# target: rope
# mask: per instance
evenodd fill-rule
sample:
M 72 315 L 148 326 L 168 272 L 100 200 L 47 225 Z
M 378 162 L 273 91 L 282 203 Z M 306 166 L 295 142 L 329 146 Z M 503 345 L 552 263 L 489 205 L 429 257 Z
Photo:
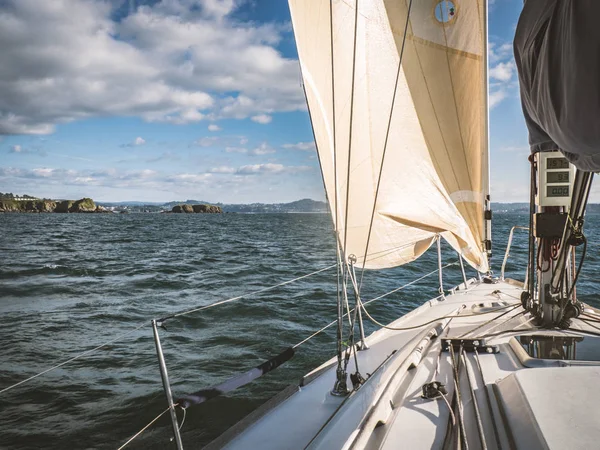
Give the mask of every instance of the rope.
M 158 322 L 163 322 L 169 319 L 193 313 L 238 300 L 253 295 L 268 291 L 306 278 L 331 269 L 337 266 L 337 263 L 302 276 L 289 280 L 280 283 L 275 285 L 263 288 L 253 291 L 241 295 L 200 307 L 175 313 L 158 320 Z
M 404 285 L 394 289 L 390 291 L 379 296 L 362 303 L 361 304 L 365 306 L 373 302 L 392 294 L 412 285 L 436 273 L 438 269 L 437 269 L 429 273 Z M 308 341 L 319 334 L 332 326 L 337 323 L 337 319 L 328 324 L 305 339 L 293 346 L 292 348 L 295 349 Z M 449 267 L 458 263 L 450 263 L 443 267 Z M 342 316 L 343 317 L 348 316 L 348 312 Z
M 178 431 L 182 431 L 181 430 L 185 422 L 186 417 L 186 413 L 187 409 L 186 408 L 182 408 L 183 410 L 183 416 L 181 424 Z
M 457 314 L 448 316 L 441 316 L 419 325 L 408 327 L 399 328 L 387 326 L 379 322 L 375 319 L 368 313 L 364 307 L 364 303 L 360 305 L 367 316 L 372 322 L 383 328 L 388 329 L 394 331 L 403 331 L 417 329 L 435 322 L 442 319 L 451 318 L 462 318 L 478 316 L 492 313 L 500 311 L 509 308 L 516 306 L 512 304 L 510 305 L 481 313 L 468 314 L 462 315 Z
M 104 343 L 96 347 L 83 352 L 71 358 L 32 376 L 26 379 L 0 390 L 0 394 L 8 391 L 18 386 L 34 379 L 51 371 L 61 367 L 69 363 L 100 349 L 125 337 L 133 333 L 148 324 L 145 322 L 132 330 L 126 333 L 120 335 L 111 340 Z
M 347 237 L 349 208 L 350 190 L 351 160 L 352 154 L 352 138 L 353 126 L 354 104 L 355 85 L 356 65 L 356 56 L 357 40 L 359 0 L 355 0 L 354 31 L 352 65 L 352 71 L 349 121 L 348 140 L 348 158 L 347 167 L 346 190 L 345 218 L 344 221 L 344 234 L 343 255 L 345 266 L 347 263 Z
M 153 424 L 161 417 L 171 409 L 171 407 L 169 407 L 166 409 L 157 416 L 150 422 L 139 431 L 126 442 L 121 446 L 116 450 L 121 450 L 125 447 L 140 435 Z M 173 407 L 177 406 L 178 405 L 173 405 Z
M 464 339 L 466 336 L 471 334 L 489 324 L 497 320 L 507 314 L 508 314 L 521 306 L 521 304 L 517 304 L 514 308 L 507 311 L 502 314 L 491 319 L 485 322 L 466 332 L 462 335 L 457 338 L 459 339 Z M 496 325 L 488 329 L 487 332 L 488 332 L 500 325 L 501 325 L 514 318 L 520 315 L 525 313 L 527 311 L 523 311 L 516 315 L 510 318 L 506 321 Z

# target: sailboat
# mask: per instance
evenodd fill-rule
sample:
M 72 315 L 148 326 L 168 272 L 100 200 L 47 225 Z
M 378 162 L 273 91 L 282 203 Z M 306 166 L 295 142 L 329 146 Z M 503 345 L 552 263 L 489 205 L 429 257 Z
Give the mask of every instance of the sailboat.
M 338 290 L 331 300 L 338 303 L 336 354 L 211 443 L 207 448 L 245 449 L 302 449 L 595 448 L 600 440 L 600 392 L 594 388 L 600 376 L 599 311 L 577 301 L 575 285 L 581 264 L 575 257 L 575 248 L 582 239 L 583 215 L 592 177 L 576 170 L 558 151 L 538 152 L 532 159 L 529 265 L 522 268 L 523 280 L 495 277 L 490 268 L 491 230 L 488 142 L 487 1 L 478 0 L 289 0 L 305 92 L 337 244 Z M 374 271 L 411 263 L 443 239 L 480 275 L 463 283 L 433 299 L 423 298 L 422 306 L 386 325 L 368 312 L 360 293 L 363 283 Z M 276 368 L 294 355 L 293 348 L 224 384 L 173 400 L 157 336 L 157 345 L 177 447 L 183 448 L 174 406 L 190 408 Z M 365 337 L 363 324 L 368 319 L 381 328 Z

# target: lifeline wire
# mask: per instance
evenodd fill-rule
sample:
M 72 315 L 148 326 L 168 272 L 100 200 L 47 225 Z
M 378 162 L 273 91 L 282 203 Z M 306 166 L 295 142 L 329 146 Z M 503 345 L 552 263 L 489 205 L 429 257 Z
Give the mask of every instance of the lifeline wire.
M 0 395 L 16 387 L 32 380 L 38 377 L 94 352 L 106 346 L 122 339 L 132 334 L 147 324 L 146 321 L 131 330 L 122 334 L 98 346 L 83 352 L 69 359 L 55 365 L 28 378 L 0 390 Z M 270 290 L 308 277 L 325 271 L 337 266 L 337 263 L 308 274 L 265 288 L 247 293 L 240 296 L 218 302 L 192 310 L 186 311 L 169 316 L 160 320 L 161 321 L 171 318 L 210 308 L 216 306 L 234 301 L 252 295 Z
M 361 305 L 367 305 L 375 301 L 385 297 L 399 291 L 420 281 L 436 273 L 440 269 L 437 269 L 425 275 L 406 284 L 365 302 L 361 302 Z M 307 338 L 292 347 L 294 349 L 298 347 L 314 337 L 327 329 L 337 323 L 337 319 L 317 331 Z M 443 267 L 445 268 L 458 263 L 450 263 Z M 349 313 L 346 313 L 341 317 L 345 317 Z M 348 312 L 352 312 L 353 310 Z
M 337 266 L 337 263 L 302 276 L 282 282 L 278 284 L 257 290 L 235 297 L 217 302 L 197 308 L 176 313 L 170 315 L 160 319 L 156 322 L 163 322 L 169 319 L 189 314 L 214 307 L 220 305 L 232 302 L 249 296 L 254 295 L 274 289 L 317 274 L 331 269 Z
M 130 439 L 117 449 L 117 450 L 121 450 L 125 447 L 140 435 L 153 424 L 161 417 L 171 409 L 171 406 L 170 406 L 162 412 L 133 436 Z M 172 407 L 176 406 L 178 405 L 172 405 L 174 406 Z
M 104 343 L 96 347 L 83 352 L 73 357 L 54 366 L 39 373 L 5 388 L 0 390 L 0 394 L 1 394 L 29 381 L 34 379 L 51 371 L 61 367 L 71 362 L 89 354 L 100 349 L 125 337 L 133 333 L 148 324 L 146 321 L 132 330 L 126 333 L 120 335 L 111 340 Z

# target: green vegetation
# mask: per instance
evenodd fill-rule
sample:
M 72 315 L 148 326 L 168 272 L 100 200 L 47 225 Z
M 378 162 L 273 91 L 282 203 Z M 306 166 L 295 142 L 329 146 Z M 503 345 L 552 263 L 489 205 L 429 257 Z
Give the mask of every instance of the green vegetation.
M 185 204 L 181 205 L 174 205 L 171 211 L 173 213 L 223 213 L 223 210 L 218 206 L 209 205 L 205 204 L 198 204 L 194 205 Z
M 55 201 L 46 199 L 40 200 L 29 196 L 17 197 L 10 197 L 6 194 L 2 194 L 6 196 L 0 200 L 0 212 L 46 213 L 87 213 L 110 212 L 100 206 L 96 206 L 95 202 L 90 198 L 84 198 L 76 201 L 72 200 Z M 14 198 L 27 198 L 33 200 L 14 200 Z

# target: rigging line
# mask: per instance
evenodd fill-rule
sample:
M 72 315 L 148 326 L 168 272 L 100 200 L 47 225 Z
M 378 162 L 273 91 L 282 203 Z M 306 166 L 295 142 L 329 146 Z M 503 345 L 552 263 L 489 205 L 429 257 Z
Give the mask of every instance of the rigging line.
M 336 248 L 339 249 L 338 220 L 338 194 L 337 171 L 337 156 L 336 149 L 337 151 L 336 124 L 335 99 L 335 74 L 334 51 L 333 11 L 333 1 L 329 1 L 330 23 L 330 43 L 331 65 L 331 73 L 332 105 L 332 122 L 333 144 L 334 179 L 334 194 L 335 216 L 334 223 L 336 238 Z
M 458 128 L 458 132 L 460 137 L 462 149 L 462 154 L 467 171 L 466 171 L 469 184 L 472 188 L 473 183 L 470 171 L 467 169 L 470 167 L 466 152 L 465 139 L 463 135 L 463 130 L 461 124 L 460 115 L 458 109 L 457 99 L 452 68 L 450 63 L 448 39 L 446 29 L 446 23 L 442 23 L 442 27 L 446 48 L 445 53 L 453 100 Z M 448 0 L 445 0 L 446 6 L 446 14 L 449 14 L 449 9 Z M 474 219 L 471 213 L 469 218 Z M 442 19 L 444 14 L 440 11 Z
M 462 339 L 466 337 L 468 335 L 496 320 L 513 311 L 519 307 L 521 306 L 521 304 L 517 304 L 514 308 L 507 311 L 485 322 L 466 332 L 462 335 L 458 337 L 458 339 Z M 519 316 L 517 315 L 508 320 L 510 320 L 515 317 Z M 507 322 L 503 322 L 501 323 L 505 323 Z
M 459 434 L 459 439 L 462 445 L 461 446 L 464 450 L 468 450 L 468 444 L 466 430 L 464 422 L 464 415 L 463 408 L 461 400 L 462 396 L 460 392 L 460 361 L 456 361 L 454 350 L 454 346 L 450 343 L 449 348 L 451 358 L 454 377 L 455 390 L 456 396 L 456 402 L 458 414 Z M 463 350 L 462 343 L 460 347 L 460 352 L 464 351 Z
M 600 327 L 597 326 L 592 324 L 593 323 L 600 323 L 597 321 L 595 321 L 583 319 L 580 317 L 577 318 L 582 321 L 589 326 L 595 329 L 600 330 Z
M 127 336 L 132 334 L 141 328 L 147 325 L 146 321 L 135 328 L 112 339 L 102 344 L 91 349 L 85 351 L 69 359 L 55 365 L 28 378 L 0 390 L 0 395 L 16 387 L 32 380 L 38 377 L 63 366 L 80 358 L 87 355 L 92 353 L 106 346 L 122 339 Z
M 385 297 L 399 291 L 420 281 L 436 273 L 437 269 L 423 276 L 404 285 L 394 289 L 390 291 L 379 296 L 362 303 L 365 306 L 375 301 Z M 332 326 L 337 323 L 337 319 L 328 324 L 305 339 L 293 346 L 292 348 L 295 349 L 308 341 L 319 334 Z M 446 267 L 456 264 L 457 263 L 452 263 L 445 266 Z M 344 314 L 343 317 L 344 317 L 348 314 Z
M 162 412 L 151 421 L 133 436 L 130 439 L 117 449 L 117 450 L 121 450 L 124 448 L 140 435 L 153 424 L 161 417 L 168 412 L 171 408 L 171 406 L 170 406 Z M 173 407 L 177 406 L 178 405 L 173 405 Z
M 169 319 L 189 314 L 231 302 L 250 296 L 264 292 L 301 280 L 320 273 L 331 269 L 337 266 L 337 263 L 318 270 L 287 281 L 282 282 L 278 284 L 263 288 L 243 294 L 239 296 L 220 301 L 200 307 L 172 314 L 156 321 L 163 323 Z
M 535 326 L 528 329 L 518 330 L 516 329 L 528 324 L 537 318 L 533 315 L 530 319 L 518 325 L 512 330 L 505 330 L 483 336 L 487 339 L 494 337 L 497 337 L 502 335 L 506 335 L 511 333 L 515 333 L 517 334 L 522 333 L 526 331 L 545 330 L 540 327 Z M 587 332 L 582 330 L 576 330 L 578 331 Z
M 600 323 L 600 320 L 596 317 L 590 315 L 586 313 L 581 313 L 579 317 L 576 317 L 580 320 L 583 320 L 592 322 L 596 323 Z M 584 317 L 588 319 L 586 319 L 582 318 Z
M 397 92 L 398 84 L 400 76 L 404 51 L 409 23 L 412 4 L 412 0 L 410 0 L 407 12 L 403 38 L 399 58 L 398 66 L 390 110 L 384 143 L 381 162 L 379 170 L 378 178 L 370 221 L 362 267 L 360 281 L 358 285 L 358 292 L 360 293 L 362 286 L 366 262 L 375 213 L 382 175 L 385 157 L 387 150 L 389 136 Z
M 349 330 L 348 343 L 344 352 L 344 372 L 346 372 L 350 357 L 354 348 L 354 338 L 355 324 L 357 313 L 358 308 L 356 306 L 350 311 L 348 300 L 347 291 L 347 279 L 344 288 L 344 295 L 346 302 L 348 314 L 349 322 Z M 347 274 L 351 279 L 352 275 L 350 269 L 347 270 Z M 354 313 L 350 316 L 351 312 Z
M 409 327 L 405 327 L 399 328 L 387 326 L 382 324 L 372 317 L 364 307 L 364 304 L 361 302 L 360 306 L 362 307 L 363 311 L 372 322 L 383 328 L 388 329 L 394 331 L 404 331 L 408 330 L 417 329 L 435 322 L 442 319 L 451 318 L 462 318 L 478 316 L 493 313 L 513 306 L 515 305 L 510 305 L 492 310 L 480 313 L 460 315 L 460 311 L 454 315 L 441 316 L 431 320 L 422 324 Z
M 453 411 L 450 404 L 447 399 L 446 396 L 446 394 L 440 393 L 441 398 L 443 399 L 447 406 L 448 407 L 452 422 L 452 426 L 456 426 L 456 419 Z
M 520 297 L 518 297 L 514 295 L 510 294 L 506 292 L 500 291 L 499 293 L 507 296 L 517 300 L 521 301 Z
M 494 410 L 492 406 L 491 396 L 490 395 L 489 390 L 486 385 L 482 369 L 480 362 L 477 348 L 475 348 L 474 351 L 476 363 L 481 379 L 483 383 L 483 389 L 486 395 L 487 403 L 488 407 L 492 420 L 492 426 L 498 450 L 502 450 L 502 447 L 494 415 Z
M 336 289 L 337 321 L 338 325 L 337 334 L 337 349 L 338 368 L 341 368 L 342 363 L 343 317 L 343 307 L 341 302 L 340 285 L 341 271 L 343 267 L 340 263 L 341 258 L 339 228 L 338 219 L 339 215 L 338 200 L 337 148 L 336 125 L 336 110 L 335 105 L 336 101 L 335 90 L 335 72 L 334 49 L 333 12 L 333 1 L 329 1 L 330 23 L 330 44 L 331 66 L 332 111 L 333 154 L 334 172 L 334 211 L 335 215 L 334 222 L 334 230 L 336 246 Z
M 492 326 L 486 330 L 485 331 L 483 335 L 484 336 L 492 330 L 493 330 L 507 324 L 509 322 L 514 319 L 524 315 L 528 313 L 527 309 L 519 312 L 513 316 L 500 323 L 498 323 Z M 521 325 L 517 325 L 518 328 Z M 521 306 L 523 305 L 519 305 L 517 306 Z
M 460 356 L 464 365 L 470 392 L 471 397 L 475 414 L 477 427 L 480 439 L 482 449 L 487 450 L 487 444 L 484 431 L 480 412 L 479 407 L 474 389 L 470 371 L 467 362 L 467 358 L 465 353 L 464 348 L 461 348 L 462 352 Z
M 355 83 L 356 67 L 356 54 L 357 40 L 358 18 L 359 0 L 355 0 L 355 15 L 354 34 L 353 51 L 352 74 L 351 86 L 350 109 L 349 131 L 348 144 L 348 157 L 347 168 L 346 191 L 345 218 L 344 223 L 344 243 L 343 247 L 344 267 L 346 269 L 347 261 L 347 244 L 348 216 L 349 208 L 350 186 L 351 163 L 352 147 L 352 136 L 353 126 L 354 104 Z
M 354 352 L 355 368 L 357 374 L 360 374 L 357 354 L 357 350 L 355 344 L 355 330 L 357 318 L 360 320 L 359 327 L 362 332 L 362 326 L 363 326 L 360 313 L 360 309 L 358 305 L 360 301 L 360 297 L 357 288 L 356 275 L 353 261 L 351 263 L 348 271 L 354 292 L 355 300 L 355 307 L 354 307 L 350 333 L 349 346 L 347 350 L 351 353 L 346 355 L 346 361 L 344 369 L 346 371 L 349 360 L 349 356 Z M 362 340 L 363 335 L 361 332 L 361 342 L 365 343 Z
M 182 408 L 183 412 L 183 416 L 181 424 L 180 424 L 178 432 L 179 430 L 180 432 L 185 422 L 186 418 L 186 414 L 187 410 L 186 408 Z M 171 443 L 174 439 L 175 438 L 171 438 Z

